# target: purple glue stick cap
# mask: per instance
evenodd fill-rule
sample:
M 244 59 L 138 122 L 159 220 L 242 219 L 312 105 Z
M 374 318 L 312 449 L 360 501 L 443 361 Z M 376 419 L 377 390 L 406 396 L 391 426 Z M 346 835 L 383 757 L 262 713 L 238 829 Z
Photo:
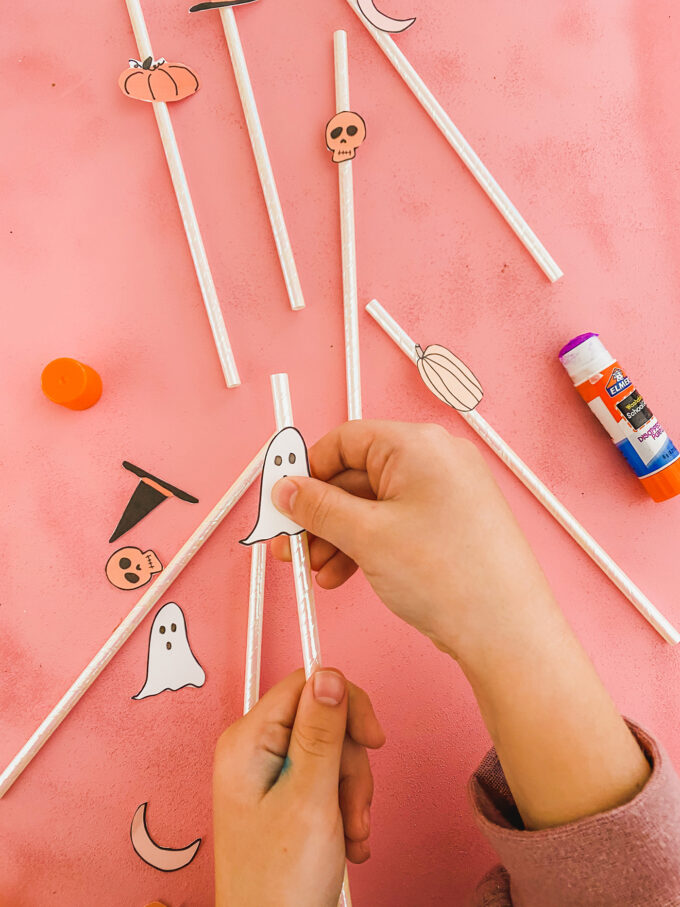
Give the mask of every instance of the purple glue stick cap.
M 558 355 L 561 360 L 566 354 L 580 345 L 588 339 L 594 337 L 599 337 L 598 333 L 589 332 L 577 336 L 571 340 L 565 345 L 562 347 Z

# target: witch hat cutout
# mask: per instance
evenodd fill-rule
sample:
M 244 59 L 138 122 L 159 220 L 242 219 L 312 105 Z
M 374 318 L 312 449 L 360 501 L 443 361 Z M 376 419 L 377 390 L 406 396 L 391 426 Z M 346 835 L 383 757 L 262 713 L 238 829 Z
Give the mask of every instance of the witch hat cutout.
M 175 487 L 127 461 L 123 461 L 123 467 L 139 477 L 140 481 L 132 495 L 118 524 L 108 542 L 114 542 L 132 528 L 167 498 L 174 497 L 190 503 L 199 503 L 197 498 Z

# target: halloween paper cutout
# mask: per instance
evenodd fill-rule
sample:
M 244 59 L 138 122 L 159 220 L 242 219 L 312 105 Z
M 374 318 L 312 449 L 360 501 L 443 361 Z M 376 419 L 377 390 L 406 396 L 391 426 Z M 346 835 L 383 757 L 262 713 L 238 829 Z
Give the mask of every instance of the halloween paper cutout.
M 137 547 L 125 547 L 118 550 L 111 555 L 106 566 L 106 575 L 111 584 L 120 589 L 126 590 L 139 588 L 147 584 L 153 576 L 161 572 L 163 567 L 156 554 L 152 551 L 143 552 Z
M 247 545 L 268 540 L 282 534 L 296 535 L 303 531 L 302 527 L 278 511 L 271 500 L 271 493 L 275 482 L 287 476 L 310 476 L 306 444 L 299 431 L 293 427 L 286 427 L 274 436 L 266 451 L 261 480 L 258 516 L 255 526 L 247 538 L 241 540 L 241 544 Z
M 175 602 L 165 604 L 157 613 L 150 631 L 146 680 L 141 691 L 131 698 L 138 700 L 157 695 L 166 690 L 175 691 L 187 686 L 201 687 L 205 682 L 205 672 L 192 652 L 188 639 L 185 618 L 182 610 Z
M 198 499 L 187 493 L 154 476 L 146 471 L 124 460 L 123 467 L 142 479 L 137 486 L 109 542 L 114 542 L 132 528 L 168 497 L 175 497 L 190 503 L 198 503 Z
M 206 10 L 217 9 L 230 6 L 241 5 L 252 2 L 254 0 L 215 0 L 215 2 L 203 2 L 190 7 L 189 12 L 203 11 Z
M 191 863 L 199 849 L 202 839 L 198 838 L 189 845 L 183 848 L 177 849 L 163 847 L 155 843 L 149 833 L 146 823 L 146 809 L 148 804 L 146 802 L 137 807 L 132 820 L 130 831 L 130 836 L 133 848 L 139 857 L 150 866 L 164 872 L 172 872 L 183 868 Z
M 163 57 L 156 60 L 148 56 L 144 61 L 129 59 L 129 68 L 120 75 L 118 83 L 124 94 L 135 99 L 148 102 L 155 101 L 171 102 L 183 99 L 195 93 L 199 87 L 199 80 L 195 73 L 182 63 L 167 63 Z
M 469 368 L 448 349 L 439 345 L 430 345 L 424 351 L 416 344 L 417 365 L 421 378 L 433 394 L 459 412 L 471 412 L 483 398 L 483 391 L 479 381 Z
M 366 137 L 366 126 L 364 120 L 359 114 L 349 111 L 343 111 L 336 114 L 328 123 L 326 127 L 326 144 L 328 149 L 333 152 L 332 161 L 337 163 L 354 158 L 358 147 L 362 144 Z
M 412 26 L 416 20 L 415 17 L 403 20 L 395 19 L 383 14 L 374 4 L 373 0 L 357 0 L 358 8 L 371 25 L 380 30 L 391 34 L 400 33 Z

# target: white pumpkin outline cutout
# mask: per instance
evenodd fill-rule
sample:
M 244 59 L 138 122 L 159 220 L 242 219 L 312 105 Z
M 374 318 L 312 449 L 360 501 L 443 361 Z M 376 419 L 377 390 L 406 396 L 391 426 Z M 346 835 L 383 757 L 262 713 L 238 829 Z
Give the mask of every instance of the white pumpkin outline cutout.
M 443 402 L 462 413 L 469 413 L 475 409 L 484 396 L 481 384 L 470 368 L 449 349 L 437 344 L 429 345 L 423 350 L 421 346 L 416 344 L 417 367 L 421 378 L 430 391 Z
M 167 690 L 176 691 L 187 686 L 200 687 L 204 685 L 206 677 L 205 673 L 192 651 L 188 640 L 185 616 L 180 606 L 174 602 L 169 602 L 159 609 L 154 619 L 149 636 L 146 680 L 140 691 L 131 699 L 138 700 L 157 695 Z
M 276 509 L 272 501 L 271 494 L 274 484 L 282 478 L 289 476 L 310 477 L 310 471 L 306 444 L 299 430 L 290 426 L 278 432 L 272 439 L 266 451 L 261 476 L 260 493 L 257 520 L 254 527 L 248 536 L 239 542 L 247 547 L 257 542 L 266 541 L 283 534 L 291 536 L 299 534 L 304 531 L 302 527 Z

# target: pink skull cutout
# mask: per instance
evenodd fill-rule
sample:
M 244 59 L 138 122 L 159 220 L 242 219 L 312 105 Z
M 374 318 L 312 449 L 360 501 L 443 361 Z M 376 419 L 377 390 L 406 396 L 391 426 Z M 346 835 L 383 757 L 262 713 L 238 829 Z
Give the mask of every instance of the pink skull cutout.
M 106 575 L 109 581 L 116 587 L 123 590 L 135 589 L 145 585 L 151 580 L 152 576 L 161 572 L 163 567 L 156 554 L 152 551 L 143 552 L 137 547 L 125 547 L 118 550 L 111 555 L 106 566 Z
M 333 152 L 332 160 L 337 163 L 354 158 L 358 147 L 362 144 L 366 137 L 366 129 L 365 122 L 359 114 L 349 111 L 343 111 L 336 114 L 328 123 L 326 127 L 326 142 L 328 149 Z

